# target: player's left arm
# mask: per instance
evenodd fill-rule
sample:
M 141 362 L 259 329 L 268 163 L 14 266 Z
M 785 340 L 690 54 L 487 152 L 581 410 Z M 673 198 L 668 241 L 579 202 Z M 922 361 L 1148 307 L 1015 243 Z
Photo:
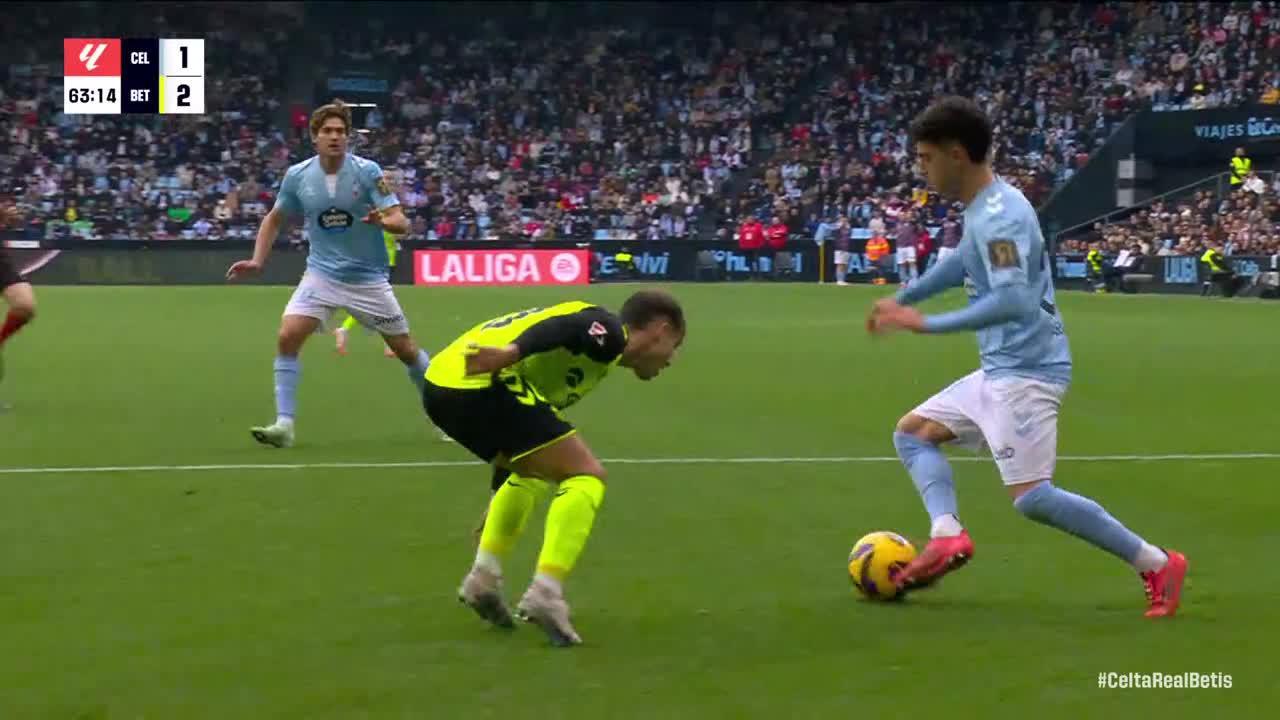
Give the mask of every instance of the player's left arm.
M 914 305 L 949 289 L 962 285 L 964 280 L 964 272 L 963 259 L 960 253 L 951 253 L 946 257 L 939 261 L 914 282 L 898 292 L 893 300 L 902 305 Z
M 590 307 L 575 313 L 548 318 L 529 327 L 511 343 L 499 348 L 473 346 L 468 349 L 467 375 L 497 372 L 527 357 L 559 348 L 565 348 L 575 353 L 584 355 L 597 362 L 610 363 L 621 354 L 626 344 L 625 333 L 619 318 L 602 308 Z
M 365 179 L 375 208 L 367 215 L 364 221 L 376 225 L 396 235 L 404 235 L 410 231 L 411 225 L 404 213 L 398 198 L 394 192 L 379 165 L 370 162 L 365 170 Z
M 1034 295 L 1028 280 L 1028 263 L 1038 258 L 1043 249 L 1035 238 L 1033 229 L 1027 227 L 1025 219 L 1011 218 L 998 221 L 980 237 L 973 237 L 989 279 L 990 292 L 962 310 L 924 317 L 921 332 L 940 333 L 977 330 L 1001 324 L 1037 312 L 1039 308 L 1039 298 Z

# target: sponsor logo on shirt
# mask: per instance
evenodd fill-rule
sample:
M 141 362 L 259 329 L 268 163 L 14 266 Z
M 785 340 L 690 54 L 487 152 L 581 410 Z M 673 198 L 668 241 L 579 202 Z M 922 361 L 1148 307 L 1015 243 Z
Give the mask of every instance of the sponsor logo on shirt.
M 350 228 L 354 223 L 354 218 L 350 213 L 335 207 L 331 207 L 323 212 L 318 217 L 318 224 L 321 229 L 328 231 L 344 231 Z

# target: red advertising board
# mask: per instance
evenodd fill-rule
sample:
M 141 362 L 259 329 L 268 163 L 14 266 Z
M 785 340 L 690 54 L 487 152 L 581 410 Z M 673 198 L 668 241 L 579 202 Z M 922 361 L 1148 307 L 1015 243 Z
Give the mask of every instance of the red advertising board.
M 414 252 L 415 284 L 443 286 L 514 285 L 575 285 L 588 284 L 590 255 L 588 250 L 516 250 L 423 250 Z

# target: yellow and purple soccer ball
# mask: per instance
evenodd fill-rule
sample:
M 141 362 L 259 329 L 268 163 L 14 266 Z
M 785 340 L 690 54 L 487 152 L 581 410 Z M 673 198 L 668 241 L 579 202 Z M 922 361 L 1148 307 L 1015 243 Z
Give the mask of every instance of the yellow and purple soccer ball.
M 848 572 L 854 587 L 867 599 L 884 601 L 896 599 L 900 593 L 890 578 L 917 556 L 917 551 L 907 539 L 897 533 L 886 531 L 877 531 L 866 535 L 855 543 L 848 559 Z

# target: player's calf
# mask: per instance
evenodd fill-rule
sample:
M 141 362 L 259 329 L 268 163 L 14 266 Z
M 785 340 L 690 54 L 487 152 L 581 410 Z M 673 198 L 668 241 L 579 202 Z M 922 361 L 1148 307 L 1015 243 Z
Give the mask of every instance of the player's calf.
M 1071 534 L 1129 563 L 1142 578 L 1150 603 L 1147 617 L 1160 617 L 1173 615 L 1179 604 L 1182 584 L 1186 569 L 1186 557 L 1174 552 L 1168 553 L 1149 543 L 1121 523 L 1096 502 L 1089 498 L 1056 487 L 1047 480 L 1011 486 L 1015 508 L 1028 518 Z
M 569 608 L 563 597 L 563 584 L 581 556 L 604 498 L 606 474 L 603 466 L 579 436 L 572 434 L 525 457 L 513 460 L 511 464 L 518 475 L 539 477 L 555 484 L 553 499 L 547 515 L 544 539 L 534 580 L 520 604 L 520 613 L 541 626 L 553 644 L 563 646 L 581 642 L 569 619 Z M 512 484 L 508 481 L 499 496 Z
M 421 394 L 425 384 L 425 374 L 430 364 L 430 356 L 426 351 L 420 348 L 410 335 L 406 334 L 384 336 L 384 341 L 386 345 L 405 366 L 410 379 Z

